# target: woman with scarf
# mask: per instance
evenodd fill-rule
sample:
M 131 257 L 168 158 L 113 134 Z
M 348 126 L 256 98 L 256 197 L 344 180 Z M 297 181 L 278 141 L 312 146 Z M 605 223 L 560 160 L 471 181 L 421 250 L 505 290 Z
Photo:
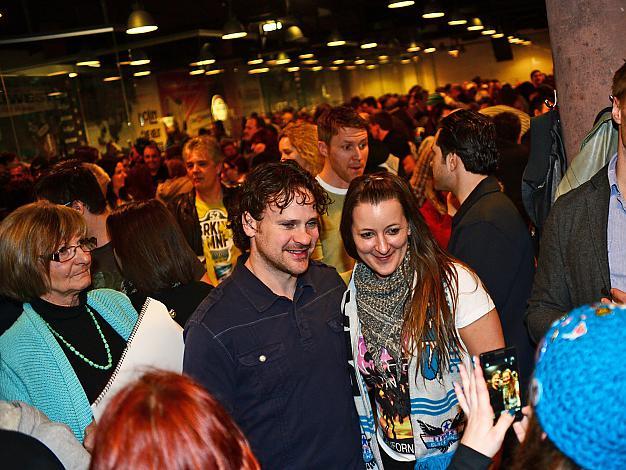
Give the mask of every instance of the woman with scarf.
M 390 173 L 377 173 L 353 179 L 346 196 L 341 221 L 341 232 L 346 251 L 357 260 L 343 304 L 344 323 L 348 324 L 356 383 L 355 402 L 360 419 L 365 462 L 372 468 L 399 469 L 442 469 L 447 467 L 460 439 L 464 424 L 464 417 L 454 393 L 453 383 L 460 381 L 458 364 L 469 362 L 468 357 L 505 346 L 500 323 L 493 303 L 477 276 L 468 268 L 452 258 L 438 246 L 419 213 L 418 203 L 407 182 Z M 368 393 L 372 393 L 375 411 L 370 404 Z

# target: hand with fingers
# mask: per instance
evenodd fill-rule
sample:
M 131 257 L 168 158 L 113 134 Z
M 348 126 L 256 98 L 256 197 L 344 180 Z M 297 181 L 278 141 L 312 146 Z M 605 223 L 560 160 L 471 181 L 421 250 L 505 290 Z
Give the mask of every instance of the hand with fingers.
M 475 366 L 470 374 L 461 363 L 460 370 L 462 385 L 454 383 L 455 392 L 461 407 L 467 417 L 467 422 L 461 443 L 491 458 L 497 453 L 501 446 L 507 430 L 514 421 L 514 416 L 508 413 L 502 413 L 494 426 L 494 412 L 490 403 L 489 394 L 482 370 L 478 363 L 478 358 L 473 357 Z
M 532 416 L 532 408 L 529 406 L 524 406 L 521 411 L 523 416 L 522 420 L 514 423 L 513 428 L 516 434 L 518 440 L 521 444 L 525 440 L 526 434 L 528 427 L 529 421 Z

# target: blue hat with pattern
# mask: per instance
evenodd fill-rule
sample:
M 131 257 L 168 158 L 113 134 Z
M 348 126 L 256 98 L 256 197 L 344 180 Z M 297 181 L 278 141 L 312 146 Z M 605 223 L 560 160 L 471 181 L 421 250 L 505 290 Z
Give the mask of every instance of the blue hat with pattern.
M 554 322 L 538 347 L 537 360 L 531 391 L 531 398 L 540 426 L 557 448 L 582 468 L 626 469 L 626 308 L 614 305 L 595 304 L 578 308 Z

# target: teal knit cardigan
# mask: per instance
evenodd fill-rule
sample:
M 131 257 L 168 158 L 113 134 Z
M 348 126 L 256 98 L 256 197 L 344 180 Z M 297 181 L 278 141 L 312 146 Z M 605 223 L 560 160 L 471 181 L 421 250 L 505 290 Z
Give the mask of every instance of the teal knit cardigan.
M 40 316 L 34 310 L 30 304 L 24 303 L 22 314 L 10 329 L 0 336 L 0 400 L 16 400 L 24 402 L 37 408 L 48 416 L 50 420 L 67 424 L 81 443 L 84 438 L 84 431 L 93 419 L 90 403 L 66 355 Z M 125 295 L 111 289 L 98 289 L 88 292 L 87 303 L 107 321 L 117 333 L 127 341 L 139 316 Z

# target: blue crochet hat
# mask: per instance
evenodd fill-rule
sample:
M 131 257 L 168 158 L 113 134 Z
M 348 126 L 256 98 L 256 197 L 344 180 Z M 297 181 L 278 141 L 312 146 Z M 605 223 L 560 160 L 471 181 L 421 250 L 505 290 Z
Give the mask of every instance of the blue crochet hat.
M 560 451 L 582 468 L 625 469 L 626 463 L 626 308 L 613 305 L 595 304 L 578 308 L 553 323 L 550 329 L 538 347 L 537 360 L 531 391 L 531 398 L 539 424 L 543 430 Z

